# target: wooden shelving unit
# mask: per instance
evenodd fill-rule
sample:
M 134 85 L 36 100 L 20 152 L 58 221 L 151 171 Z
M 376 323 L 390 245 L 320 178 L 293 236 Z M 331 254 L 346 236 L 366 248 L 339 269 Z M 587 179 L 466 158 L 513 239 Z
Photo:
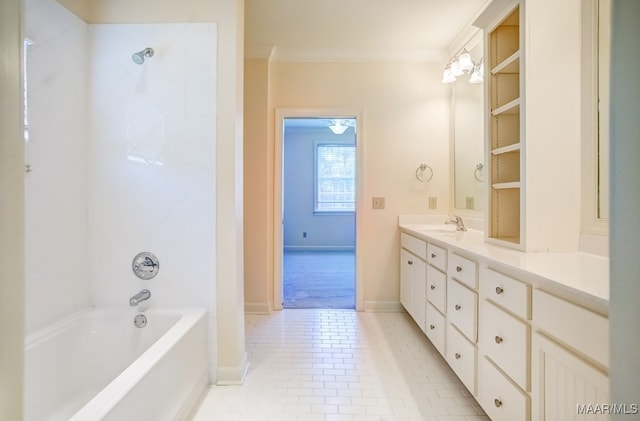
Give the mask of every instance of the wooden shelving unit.
M 524 143 L 521 126 L 523 120 L 521 74 L 521 25 L 519 4 L 507 11 L 502 20 L 487 31 L 485 59 L 490 69 L 490 76 L 487 81 L 488 135 L 487 143 L 489 168 L 489 203 L 487 231 L 487 238 L 515 248 L 522 248 L 522 219 L 523 160 L 522 147 Z

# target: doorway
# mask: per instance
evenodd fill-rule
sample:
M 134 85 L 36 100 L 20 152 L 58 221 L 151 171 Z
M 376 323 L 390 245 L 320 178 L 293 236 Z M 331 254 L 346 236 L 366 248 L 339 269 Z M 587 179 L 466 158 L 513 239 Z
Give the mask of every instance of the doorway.
M 274 247 L 274 308 L 309 308 L 348 308 L 357 310 L 362 308 L 361 290 L 359 279 L 357 244 L 357 213 L 360 195 L 360 139 L 356 139 L 358 119 L 356 114 L 312 113 L 298 110 L 285 112 L 277 110 L 276 122 L 275 197 L 274 217 L 276 224 Z

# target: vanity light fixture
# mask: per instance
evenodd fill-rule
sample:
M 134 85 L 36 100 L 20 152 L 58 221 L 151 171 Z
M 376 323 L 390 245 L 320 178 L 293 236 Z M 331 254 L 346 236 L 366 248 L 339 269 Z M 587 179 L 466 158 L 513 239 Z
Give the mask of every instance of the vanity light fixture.
M 483 63 L 482 59 L 477 63 L 473 62 L 469 53 L 466 49 L 463 49 L 461 53 L 457 55 L 448 63 L 443 72 L 443 77 L 441 81 L 443 83 L 452 83 L 456 81 L 456 78 L 462 76 L 466 73 L 470 74 L 469 83 L 481 83 L 483 80 Z

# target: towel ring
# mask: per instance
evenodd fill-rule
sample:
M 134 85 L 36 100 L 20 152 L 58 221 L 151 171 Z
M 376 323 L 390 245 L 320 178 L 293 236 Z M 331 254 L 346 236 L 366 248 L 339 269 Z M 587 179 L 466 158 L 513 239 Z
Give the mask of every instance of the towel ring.
M 474 176 L 476 180 L 480 182 L 484 182 L 486 180 L 484 180 L 479 177 L 479 173 L 484 169 L 484 164 L 482 163 L 478 163 L 475 168 L 474 172 Z
M 415 175 L 418 181 L 423 182 L 428 182 L 432 179 L 433 175 L 433 171 L 431 167 L 424 163 L 423 163 L 419 165 L 419 166 L 416 170 Z M 428 177 L 424 175 L 425 170 L 429 169 L 429 173 Z

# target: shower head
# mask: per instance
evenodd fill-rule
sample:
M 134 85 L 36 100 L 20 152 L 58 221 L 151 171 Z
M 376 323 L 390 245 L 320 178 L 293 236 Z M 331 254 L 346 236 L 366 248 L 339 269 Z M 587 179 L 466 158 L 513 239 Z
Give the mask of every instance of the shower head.
M 132 59 L 136 64 L 140 65 L 144 63 L 145 59 L 145 57 L 152 57 L 154 54 L 154 50 L 149 47 L 135 53 L 132 55 Z

